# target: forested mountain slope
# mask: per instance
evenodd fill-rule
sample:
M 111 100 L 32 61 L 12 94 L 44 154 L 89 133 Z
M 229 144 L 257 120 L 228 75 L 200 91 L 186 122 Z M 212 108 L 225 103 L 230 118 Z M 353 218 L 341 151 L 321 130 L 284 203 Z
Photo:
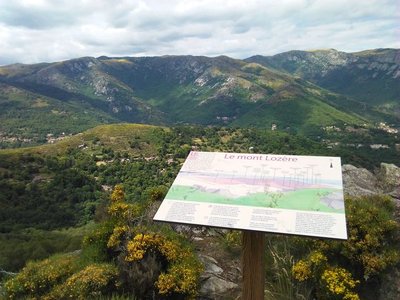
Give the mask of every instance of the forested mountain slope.
M 24 144 L 45 142 L 47 134 L 59 135 L 79 132 L 98 124 L 112 123 L 120 121 L 153 124 L 177 124 L 181 123 L 211 125 L 254 126 L 268 128 L 274 123 L 281 129 L 307 133 L 326 126 L 349 124 L 370 124 L 376 121 L 392 121 L 393 115 L 378 111 L 371 105 L 322 89 L 316 85 L 287 73 L 260 64 L 238 60 L 223 56 L 214 58 L 190 56 L 165 56 L 161 57 L 131 57 L 117 58 L 101 57 L 97 58 L 85 57 L 61 62 L 31 65 L 18 64 L 0 67 L 0 133 L 4 140 L 20 139 Z
M 398 118 L 400 117 L 400 49 L 381 49 L 369 50 L 353 53 L 348 53 L 337 51 L 333 49 L 326 50 L 304 51 L 291 51 L 271 56 L 252 56 L 245 61 L 258 63 L 267 67 L 286 72 L 312 82 L 319 86 L 341 94 L 349 96 L 362 102 L 376 107 L 385 112 L 392 114 Z

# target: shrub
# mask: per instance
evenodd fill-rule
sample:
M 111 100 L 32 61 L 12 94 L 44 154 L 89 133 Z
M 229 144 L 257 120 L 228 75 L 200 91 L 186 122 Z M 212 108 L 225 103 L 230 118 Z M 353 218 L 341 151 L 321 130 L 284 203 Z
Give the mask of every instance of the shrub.
M 77 256 L 69 254 L 70 255 L 56 255 L 42 261 L 36 262 L 30 262 L 13 278 L 7 281 L 4 286 L 7 299 L 15 299 L 26 298 L 39 299 L 54 287 L 62 282 L 76 271 L 78 267 L 77 262 Z
M 190 298 L 194 298 L 197 293 L 199 274 L 201 270 L 198 264 L 194 264 L 191 262 L 180 262 L 173 264 L 168 268 L 167 272 L 161 274 L 155 284 L 157 288 L 160 295 L 167 295 L 177 297 L 182 296 L 186 296 Z
M 86 267 L 82 270 L 72 275 L 62 284 L 58 286 L 50 293 L 43 298 L 47 300 L 70 299 L 80 299 L 97 298 L 101 296 L 108 295 L 115 291 L 118 285 L 118 270 L 113 264 L 102 264 L 93 264 Z
M 115 293 L 130 297 L 136 297 L 140 299 L 157 298 L 183 299 L 195 297 L 202 267 L 199 261 L 190 248 L 181 237 L 166 226 L 157 226 L 150 230 L 150 225 L 144 226 L 145 221 L 138 216 L 141 209 L 146 209 L 146 205 L 126 204 L 122 187 L 117 185 L 111 196 L 111 201 L 108 208 L 109 218 L 96 226 L 93 231 L 84 238 L 81 255 L 71 255 L 57 256 L 40 262 L 30 263 L 17 275 L 5 284 L 6 296 L 10 299 L 86 299 L 116 296 Z M 154 190 L 153 197 L 158 198 L 161 194 L 161 190 Z
M 227 250 L 233 253 L 236 252 L 240 251 L 242 243 L 242 232 L 238 230 L 230 230 L 232 231 L 228 231 L 223 237 L 222 243 Z
M 348 235 L 348 239 L 344 241 L 308 240 L 308 246 L 312 250 L 292 267 L 292 273 L 295 279 L 300 282 L 309 282 L 315 289 L 315 293 L 318 299 L 359 299 L 359 294 L 370 295 L 365 297 L 372 299 L 379 288 L 380 280 L 386 270 L 396 265 L 400 259 L 399 249 L 400 245 L 398 231 L 399 225 L 394 219 L 395 206 L 391 198 L 386 196 L 373 195 L 375 196 L 351 197 L 346 198 L 346 208 Z
M 82 250 L 81 260 L 83 261 L 83 264 L 88 264 L 94 262 L 106 262 L 111 260 L 113 256 L 112 251 L 106 246 L 113 232 L 115 224 L 110 220 L 99 224 L 87 235 L 84 238 L 82 244 L 83 249 Z
M 140 207 L 135 204 L 129 204 L 125 202 L 122 188 L 118 184 L 112 194 L 109 212 L 115 224 L 113 231 L 107 242 L 108 249 L 114 253 L 121 278 L 121 288 L 140 298 L 153 298 L 157 296 L 170 297 L 174 299 L 191 297 L 195 296 L 201 269 L 201 265 L 189 246 L 185 245 L 176 233 L 163 227 L 151 229 L 143 224 L 147 222 L 138 216 L 154 201 L 158 200 L 164 193 L 163 188 L 156 188 L 148 191 L 149 199 Z
M 343 268 L 334 267 L 324 270 L 321 277 L 324 287 L 325 287 L 326 299 L 333 299 L 356 300 L 360 300 L 359 296 L 354 291 L 357 284 L 358 286 L 359 281 L 353 279 L 350 272 Z
M 375 276 L 379 276 L 384 270 L 396 264 L 400 260 L 399 247 L 399 238 L 398 233 L 399 225 L 394 219 L 395 204 L 391 198 L 387 196 L 366 196 L 358 198 L 347 198 L 346 205 L 346 210 L 348 225 L 348 231 L 349 235 L 348 240 L 340 244 L 336 243 L 331 246 L 347 259 L 346 263 L 350 265 L 353 271 L 358 272 L 360 277 L 366 281 Z
M 189 247 L 185 246 L 176 238 L 167 238 L 160 234 L 151 231 L 138 233 L 131 239 L 125 242 L 127 246 L 120 248 L 126 250 L 121 252 L 119 262 L 119 267 L 121 271 L 124 285 L 130 289 L 139 297 L 145 298 L 157 294 L 175 299 L 181 297 L 185 298 L 195 297 L 197 290 L 198 282 L 202 266 Z M 140 228 L 140 230 L 145 230 L 145 228 Z
M 289 241 L 290 237 L 280 236 L 273 236 L 269 235 L 267 240 L 266 259 L 266 265 L 268 266 L 266 270 L 266 279 L 267 281 L 265 291 L 266 299 L 285 300 L 295 299 L 302 300 L 313 299 L 310 297 L 311 293 L 311 289 L 307 287 L 305 283 L 293 281 L 292 267 L 294 262 L 294 258 L 291 252 Z

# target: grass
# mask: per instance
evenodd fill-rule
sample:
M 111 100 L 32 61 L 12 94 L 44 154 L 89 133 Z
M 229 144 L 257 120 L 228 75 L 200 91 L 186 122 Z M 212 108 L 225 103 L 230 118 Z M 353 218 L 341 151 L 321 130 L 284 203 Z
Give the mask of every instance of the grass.
M 268 300 L 272 299 L 277 300 L 311 300 L 312 289 L 299 283 L 295 283 L 293 278 L 291 272 L 295 259 L 290 250 L 289 242 L 289 238 L 283 237 L 274 241 L 270 240 L 267 241 L 266 258 L 267 263 L 266 264 L 267 281 L 265 287 L 265 299 Z

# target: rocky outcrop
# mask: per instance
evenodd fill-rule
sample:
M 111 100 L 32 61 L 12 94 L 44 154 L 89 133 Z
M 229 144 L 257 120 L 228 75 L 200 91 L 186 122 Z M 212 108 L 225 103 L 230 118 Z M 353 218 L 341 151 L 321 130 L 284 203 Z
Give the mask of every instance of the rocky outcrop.
M 381 185 L 381 187 L 384 193 L 388 193 L 395 197 L 399 198 L 400 194 L 400 168 L 393 164 L 390 164 L 382 163 L 378 175 L 377 173 L 377 178 Z
M 380 168 L 373 173 L 366 169 L 362 168 L 357 168 L 351 165 L 343 165 L 342 169 L 344 188 L 344 193 L 348 195 L 356 196 L 378 194 L 387 194 L 396 199 L 400 199 L 400 168 L 393 164 L 381 163 Z
M 376 177 L 373 173 L 366 169 L 362 168 L 358 168 L 352 165 L 342 165 L 342 172 L 344 188 L 344 193 L 348 195 L 354 196 L 369 195 L 381 193 L 381 189 L 379 187 L 378 181 Z

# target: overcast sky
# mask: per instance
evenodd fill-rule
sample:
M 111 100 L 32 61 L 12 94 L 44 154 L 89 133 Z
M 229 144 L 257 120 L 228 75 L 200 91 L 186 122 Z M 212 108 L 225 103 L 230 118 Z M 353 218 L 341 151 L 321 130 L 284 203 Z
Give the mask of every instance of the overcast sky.
M 129 0 L 0 0 L 0 65 L 18 62 L 25 63 L 51 62 L 86 56 L 133 56 L 178 55 L 186 54 L 211 56 L 226 55 L 236 58 L 245 58 L 256 54 L 271 55 L 290 50 L 297 49 L 303 50 L 329 48 L 350 52 L 376 48 L 400 48 L 400 0 L 211 0 L 151 0 L 147 1 Z

